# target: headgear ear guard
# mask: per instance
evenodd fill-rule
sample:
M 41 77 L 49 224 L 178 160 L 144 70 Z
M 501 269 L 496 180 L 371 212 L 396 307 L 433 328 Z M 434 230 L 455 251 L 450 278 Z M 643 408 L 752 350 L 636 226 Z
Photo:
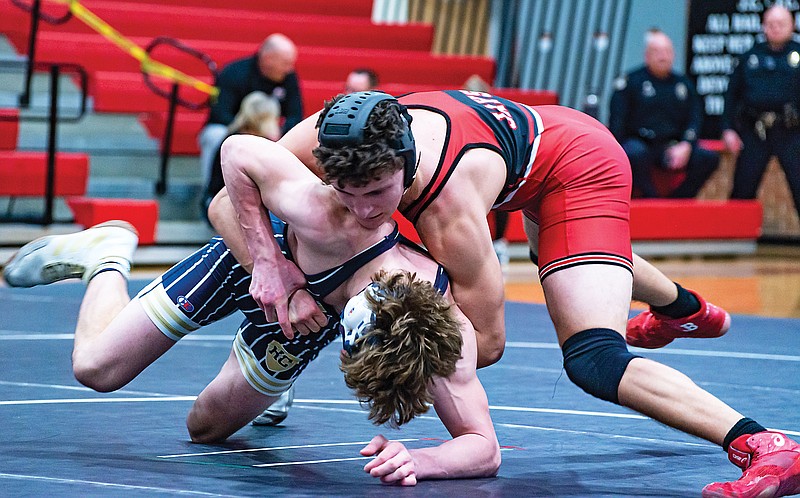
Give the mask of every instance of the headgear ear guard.
M 387 140 L 389 145 L 404 162 L 404 187 L 408 188 L 413 182 L 416 172 L 416 155 L 415 144 L 410 126 L 412 119 L 406 108 L 390 95 L 382 92 L 372 91 L 364 91 L 348 94 L 337 101 L 325 115 L 319 127 L 318 140 L 321 145 L 334 148 L 360 145 L 364 143 L 364 133 L 369 115 L 378 103 L 387 100 L 393 101 L 399 106 L 402 117 L 405 122 L 405 132 L 399 138 Z
M 358 339 L 365 335 L 374 324 L 376 319 L 376 316 L 370 305 L 365 293 L 371 293 L 374 298 L 381 300 L 382 291 L 379 285 L 373 282 L 364 289 L 349 300 L 340 315 L 339 328 L 342 336 L 343 348 L 346 353 L 351 356 L 359 351 Z M 370 343 L 374 344 L 378 342 L 378 338 L 372 337 Z

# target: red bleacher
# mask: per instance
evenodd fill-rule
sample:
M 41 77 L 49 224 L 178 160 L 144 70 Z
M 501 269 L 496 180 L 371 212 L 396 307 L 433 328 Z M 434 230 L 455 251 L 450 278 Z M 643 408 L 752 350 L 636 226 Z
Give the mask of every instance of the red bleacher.
M 631 203 L 630 222 L 631 238 L 633 242 L 656 241 L 741 240 L 754 241 L 761 235 L 762 219 L 762 206 L 758 200 L 738 200 L 716 201 L 694 200 L 633 199 Z M 510 213 L 505 236 L 510 243 L 528 243 L 523 228 L 523 216 L 520 211 Z M 420 240 L 413 227 L 405 218 L 396 214 L 395 218 L 403 234 L 416 242 Z M 489 213 L 490 222 L 495 214 Z
M 146 245 L 155 243 L 156 229 L 159 213 L 158 204 L 156 200 L 144 199 L 91 198 L 84 197 L 69 197 L 66 202 L 72 211 L 76 223 L 81 225 L 85 228 L 104 222 L 112 220 L 123 220 L 132 224 L 138 232 L 140 245 Z
M 235 4 L 236 10 L 249 10 L 262 11 L 267 8 L 273 12 L 302 13 L 306 14 L 351 17 L 366 19 L 371 17 L 373 5 L 373 0 L 293 0 L 289 2 L 269 2 L 268 8 L 263 0 L 238 0 Z M 199 0 L 160 0 L 159 4 L 189 7 L 197 7 Z M 203 6 L 213 8 L 230 8 L 231 4 L 229 0 L 203 0 Z M 127 0 L 131 3 L 152 3 L 152 0 Z M 90 5 L 92 2 L 83 2 Z
M 19 126 L 19 111 L 16 109 L 0 109 L 0 150 L 12 150 L 16 149 L 17 145 Z
M 461 85 L 471 74 L 477 74 L 488 81 L 494 78 L 494 62 L 491 58 L 463 56 L 457 57 L 437 55 L 417 50 L 409 50 L 313 46 L 298 45 L 297 73 L 301 79 L 343 82 L 348 73 L 355 67 L 369 67 L 376 71 L 383 81 L 392 82 L 440 85 Z M 101 71 L 139 72 L 140 64 L 136 59 L 125 54 L 98 34 L 89 34 L 44 32 L 37 38 L 37 56 L 44 60 L 55 60 L 85 65 L 90 73 Z M 234 42 L 202 39 L 183 39 L 183 43 L 208 55 L 221 67 L 234 60 L 253 54 L 256 47 L 253 43 Z M 192 75 L 205 76 L 209 73 L 196 60 L 177 50 L 164 46 L 155 49 L 152 56 L 159 61 Z M 131 41 L 140 46 L 148 45 L 150 38 L 132 37 Z M 26 44 L 15 45 L 19 52 L 25 51 Z
M 194 155 L 199 153 L 197 142 L 197 135 L 206 121 L 207 112 L 180 112 L 176 114 L 172 146 L 172 153 L 179 154 Z M 306 115 L 310 115 L 322 108 L 324 101 L 333 97 L 341 91 L 341 82 L 301 81 L 303 99 Z M 530 105 L 537 105 L 558 104 L 558 97 L 556 92 L 497 88 L 492 90 L 496 95 Z M 139 120 L 153 138 L 163 138 L 168 113 L 161 111 L 140 114 Z M 422 85 L 387 84 L 381 88 L 394 95 L 400 95 L 411 92 L 437 89 L 437 87 Z
M 44 196 L 46 186 L 47 154 L 42 152 L 0 151 L 0 196 Z M 89 169 L 89 160 L 88 155 L 80 153 L 58 153 L 56 157 L 55 170 L 55 196 L 62 196 L 83 195 L 86 191 Z
M 269 34 L 275 32 L 283 33 L 300 46 L 337 47 L 352 47 L 368 49 L 393 49 L 416 50 L 429 53 L 433 42 L 433 26 L 426 24 L 373 24 L 369 18 L 317 15 L 287 12 L 293 2 L 285 2 L 282 12 L 269 11 L 270 7 L 264 7 L 264 11 L 239 10 L 234 7 L 220 8 L 192 7 L 139 2 L 127 2 L 91 0 L 81 2 L 96 15 L 127 37 L 153 37 L 164 36 L 190 40 L 199 38 L 250 43 L 253 49 Z M 24 46 L 29 23 L 29 15 L 9 2 L 1 2 L 0 7 L 0 30 L 6 34 L 16 46 Z M 96 33 L 80 21 L 73 19 L 62 25 L 40 24 L 41 32 L 82 33 Z M 56 16 L 64 8 L 46 3 Z

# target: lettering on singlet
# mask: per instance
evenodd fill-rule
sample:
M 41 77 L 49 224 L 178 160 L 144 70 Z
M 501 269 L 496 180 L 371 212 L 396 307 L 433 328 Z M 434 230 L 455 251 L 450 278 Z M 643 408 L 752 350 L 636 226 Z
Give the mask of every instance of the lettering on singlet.
M 269 369 L 274 372 L 282 372 L 294 367 L 299 363 L 299 359 L 287 351 L 282 344 L 275 340 L 272 340 L 267 347 L 266 364 Z
M 506 166 L 506 180 L 503 188 L 497 197 L 495 204 L 501 203 L 524 182 L 534 160 L 534 143 L 540 133 L 539 126 L 531 110 L 525 106 L 487 93 L 462 90 L 414 93 L 401 97 L 400 101 L 410 109 L 422 109 L 438 114 L 444 118 L 447 127 L 442 152 L 436 169 L 419 196 L 402 209 L 402 214 L 415 224 L 423 212 L 437 197 L 467 151 L 478 148 L 490 150 L 501 156 Z
M 477 104 L 481 105 L 490 111 L 491 115 L 500 121 L 505 120 L 510 128 L 513 130 L 517 130 L 517 123 L 506 106 L 496 98 L 490 94 L 483 92 L 461 90 L 461 93 Z

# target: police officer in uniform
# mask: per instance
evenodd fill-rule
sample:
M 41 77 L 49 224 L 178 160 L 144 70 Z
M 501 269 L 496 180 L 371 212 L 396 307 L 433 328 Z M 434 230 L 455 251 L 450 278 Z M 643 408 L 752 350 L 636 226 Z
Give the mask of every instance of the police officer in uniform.
M 775 154 L 783 168 L 792 193 L 796 210 L 800 208 L 800 44 L 792 40 L 794 20 L 790 10 L 778 5 L 768 8 L 764 15 L 762 26 L 766 41 L 758 44 L 741 56 L 730 80 L 722 123 L 724 141 L 729 150 L 740 153 L 737 161 L 731 197 L 735 199 L 754 199 L 770 158 Z
M 651 168 L 655 166 L 667 170 L 686 170 L 685 180 L 668 195 L 673 198 L 693 198 L 720 163 L 717 153 L 697 147 L 698 133 L 702 124 L 703 112 L 701 99 L 689 79 L 673 72 L 674 50 L 670 38 L 662 31 L 654 30 L 647 33 L 644 66 L 617 80 L 616 90 L 611 99 L 609 128 L 623 147 L 631 163 L 634 186 L 644 198 L 660 197 L 651 177 Z

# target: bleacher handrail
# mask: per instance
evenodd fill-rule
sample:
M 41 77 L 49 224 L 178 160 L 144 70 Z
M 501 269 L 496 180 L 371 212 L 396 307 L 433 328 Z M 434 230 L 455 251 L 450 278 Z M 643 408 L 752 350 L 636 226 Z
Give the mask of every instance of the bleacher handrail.
M 152 58 L 151 54 L 154 48 L 160 45 L 169 45 L 202 61 L 208 68 L 212 76 L 216 76 L 217 65 L 210 56 L 173 38 L 165 37 L 158 37 L 151 41 L 145 49 L 141 47 L 115 29 L 76 0 L 47 0 L 56 3 L 67 4 L 70 17 L 74 16 L 122 50 L 140 62 L 142 75 L 146 86 L 157 95 L 167 99 L 169 103 L 168 120 L 162 144 L 161 162 L 159 178 L 156 184 L 156 193 L 163 194 L 166 189 L 166 175 L 168 163 L 171 153 L 171 143 L 175 112 L 178 105 L 194 110 L 209 106 L 212 99 L 216 98 L 219 93 L 218 88 Z M 12 0 L 19 7 L 32 14 L 31 30 L 29 37 L 29 54 L 25 87 L 25 92 L 19 101 L 26 107 L 30 100 L 30 92 L 35 53 L 36 37 L 38 33 L 38 20 L 65 22 L 70 19 L 56 18 L 41 15 L 41 0 L 33 0 L 32 6 Z M 209 96 L 201 102 L 197 103 L 180 98 L 180 85 L 188 86 Z M 167 93 L 152 82 L 151 76 L 161 77 L 172 82 L 171 91 Z M 82 106 L 85 110 L 85 91 Z
M 54 17 L 42 12 L 39 6 L 41 0 L 34 0 L 32 4 L 28 5 L 20 0 L 11 0 L 12 3 L 26 12 L 31 13 L 38 12 L 39 18 L 50 24 L 57 25 L 63 24 L 69 21 L 73 16 L 72 12 L 68 10 L 62 17 Z
M 72 116 L 59 117 L 60 122 L 76 122 L 82 119 L 86 113 L 88 108 L 88 73 L 84 67 L 80 65 L 71 63 L 59 63 L 55 62 L 39 61 L 34 64 L 37 69 L 49 72 L 52 66 L 59 66 L 59 73 L 73 73 L 79 78 L 80 104 L 76 115 Z M 0 73 L 7 69 L 20 67 L 28 61 L 1 60 L 0 63 Z M 47 115 L 28 114 L 19 115 L 19 120 L 34 121 L 47 121 L 51 118 Z M 0 115 L 0 120 L 4 119 Z
M 209 55 L 186 44 L 172 37 L 159 36 L 155 38 L 149 43 L 145 49 L 148 55 L 157 47 L 161 45 L 167 45 L 198 59 L 207 66 L 212 77 L 216 78 L 217 72 L 217 64 Z M 166 92 L 153 83 L 151 79 L 151 73 L 146 71 L 143 64 L 142 72 L 145 83 L 152 92 L 168 100 L 172 98 L 172 92 Z M 192 102 L 181 98 L 177 95 L 177 103 L 182 106 L 194 110 L 201 109 L 210 105 L 210 98 L 198 103 Z M 212 94 L 211 98 L 215 97 Z

